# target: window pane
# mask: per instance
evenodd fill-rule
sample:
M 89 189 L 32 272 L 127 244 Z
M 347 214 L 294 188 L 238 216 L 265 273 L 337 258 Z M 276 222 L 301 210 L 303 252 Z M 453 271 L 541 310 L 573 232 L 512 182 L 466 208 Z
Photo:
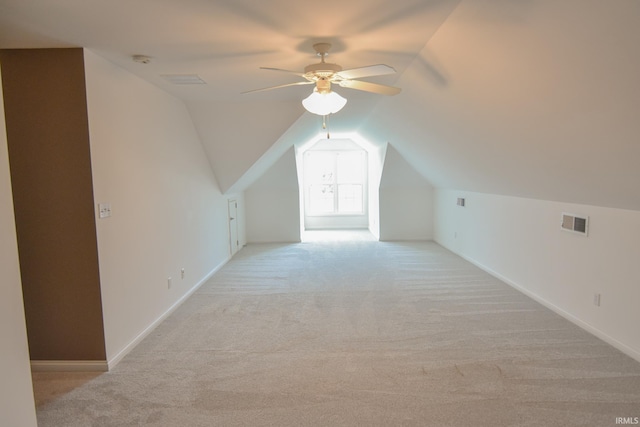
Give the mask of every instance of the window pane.
M 363 210 L 363 202 L 362 185 L 346 184 L 338 184 L 338 211 L 341 213 L 361 213 Z
M 307 152 L 305 155 L 305 179 L 310 183 L 319 183 L 330 184 L 334 182 L 335 176 L 335 170 L 334 157 L 331 153 L 319 152 Z
M 309 186 L 310 211 L 313 213 L 330 213 L 334 212 L 334 185 L 318 184 L 313 184 Z
M 354 184 L 363 182 L 364 174 L 364 156 L 362 152 L 341 152 L 337 154 L 337 169 L 338 183 L 352 183 Z

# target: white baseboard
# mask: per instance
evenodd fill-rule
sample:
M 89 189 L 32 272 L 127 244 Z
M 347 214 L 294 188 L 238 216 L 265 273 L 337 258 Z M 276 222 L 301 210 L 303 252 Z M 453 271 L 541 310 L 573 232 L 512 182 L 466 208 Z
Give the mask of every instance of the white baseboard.
M 31 360 L 31 371 L 34 372 L 104 372 L 108 371 L 108 365 L 106 360 L 97 360 L 93 361 L 79 360 L 74 360 L 70 361 L 66 360 Z
M 170 315 L 195 292 L 230 260 L 232 256 L 230 256 L 217 266 L 206 275 L 184 295 L 178 300 L 166 311 L 147 327 L 126 346 L 113 357 L 107 361 L 108 370 L 112 369 L 145 338 L 160 324 Z
M 455 251 L 439 242 L 437 243 L 491 275 L 496 278 L 514 288 L 524 294 L 583 329 L 607 343 L 640 363 L 640 352 L 637 351 L 596 328 L 571 314 L 547 300 L 497 272 L 474 259 Z

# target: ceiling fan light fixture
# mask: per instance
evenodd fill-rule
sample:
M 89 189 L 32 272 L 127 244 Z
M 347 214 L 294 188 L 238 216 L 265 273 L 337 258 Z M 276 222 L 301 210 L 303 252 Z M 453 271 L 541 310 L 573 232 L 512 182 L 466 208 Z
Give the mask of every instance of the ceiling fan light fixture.
M 306 110 L 314 114 L 324 116 L 338 112 L 346 105 L 347 101 L 348 100 L 333 91 L 322 93 L 318 92 L 317 88 L 314 88 L 314 91 L 306 98 L 301 102 Z

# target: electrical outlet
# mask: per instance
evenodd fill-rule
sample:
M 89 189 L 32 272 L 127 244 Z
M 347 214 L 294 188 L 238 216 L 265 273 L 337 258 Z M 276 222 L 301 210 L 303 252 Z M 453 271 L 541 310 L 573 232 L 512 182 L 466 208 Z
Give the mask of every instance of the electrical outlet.
M 168 289 L 171 289 L 172 285 L 172 277 L 168 277 L 167 281 Z
M 599 307 L 601 302 L 601 294 L 599 293 L 595 293 L 593 297 L 593 301 L 594 305 Z
M 185 275 L 185 268 L 182 268 L 181 271 L 181 279 L 184 279 Z

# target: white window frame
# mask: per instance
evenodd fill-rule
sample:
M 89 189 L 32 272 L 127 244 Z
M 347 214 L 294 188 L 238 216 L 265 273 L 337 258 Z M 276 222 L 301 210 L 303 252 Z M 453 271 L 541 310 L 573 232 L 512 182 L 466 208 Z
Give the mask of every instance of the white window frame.
M 368 172 L 367 161 L 367 154 L 365 150 L 309 150 L 304 153 L 304 167 L 305 175 L 304 180 L 305 216 L 361 216 L 366 215 L 367 203 L 367 176 Z M 309 157 L 316 155 L 333 156 L 333 174 L 331 183 L 324 183 L 312 179 L 308 171 L 312 169 L 307 162 L 311 161 Z M 362 163 L 361 170 L 361 174 L 359 181 L 355 180 L 351 180 L 340 182 L 340 178 L 338 168 L 338 159 L 340 155 L 350 154 L 360 154 Z M 340 198 L 339 187 L 342 185 L 361 185 L 361 203 L 360 210 L 343 212 L 340 211 Z M 311 187 L 316 185 L 331 185 L 333 193 L 333 211 L 329 212 L 316 210 L 312 210 Z

